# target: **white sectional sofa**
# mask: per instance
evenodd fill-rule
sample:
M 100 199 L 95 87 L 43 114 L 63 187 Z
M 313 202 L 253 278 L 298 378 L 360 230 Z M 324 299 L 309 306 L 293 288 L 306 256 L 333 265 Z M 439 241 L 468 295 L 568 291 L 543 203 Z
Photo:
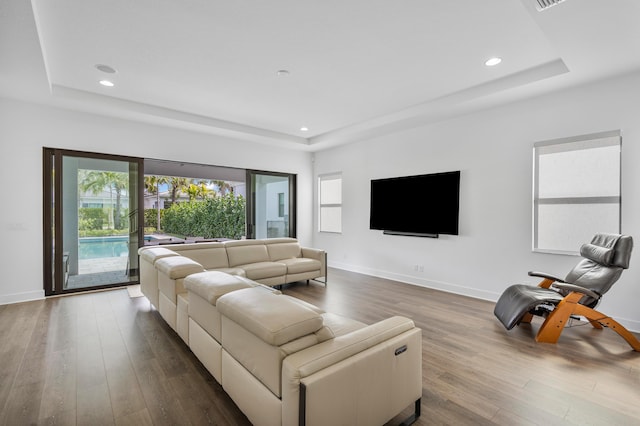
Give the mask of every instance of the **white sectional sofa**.
M 415 410 L 404 424 L 410 424 L 419 416 L 422 391 L 422 333 L 409 318 L 395 316 L 370 325 L 324 311 L 308 303 L 283 294 L 277 289 L 257 283 L 247 278 L 218 271 L 204 271 L 188 275 L 184 280 L 185 293 L 180 294 L 177 317 L 177 331 L 191 350 L 254 425 L 383 425 L 409 407 Z
M 316 279 L 323 277 L 326 284 L 326 254 L 323 250 L 303 247 L 293 238 L 274 238 L 270 239 L 236 240 L 221 242 L 210 242 L 143 247 L 139 249 L 141 291 L 157 309 L 174 331 L 177 327 L 177 309 L 180 293 L 186 293 L 183 282 L 188 275 L 205 271 L 219 271 L 238 276 L 244 277 L 261 284 L 275 286 L 303 280 Z
M 304 280 L 326 277 L 326 254 L 321 250 L 301 247 L 294 238 L 211 242 L 140 248 L 141 288 L 143 293 L 250 420 L 254 425 L 382 425 L 412 406 L 413 412 L 404 424 L 410 424 L 419 416 L 422 391 L 422 335 L 411 319 L 397 316 L 369 325 L 324 311 L 306 302 L 283 294 L 273 286 Z

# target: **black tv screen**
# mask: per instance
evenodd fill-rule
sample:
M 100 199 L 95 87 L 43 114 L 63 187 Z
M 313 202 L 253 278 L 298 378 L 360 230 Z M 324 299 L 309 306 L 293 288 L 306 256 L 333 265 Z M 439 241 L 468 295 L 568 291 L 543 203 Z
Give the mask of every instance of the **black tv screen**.
M 460 171 L 439 173 L 371 180 L 370 209 L 370 229 L 382 230 L 389 234 L 394 234 L 436 237 L 440 234 L 458 235 Z

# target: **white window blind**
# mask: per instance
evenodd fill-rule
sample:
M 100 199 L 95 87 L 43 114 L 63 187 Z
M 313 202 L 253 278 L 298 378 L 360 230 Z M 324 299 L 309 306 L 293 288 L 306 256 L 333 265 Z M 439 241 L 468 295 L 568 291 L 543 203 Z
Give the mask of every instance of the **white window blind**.
M 329 232 L 340 233 L 342 229 L 342 175 L 338 173 L 323 175 L 318 177 L 319 211 L 319 232 Z
M 594 234 L 599 232 L 620 233 L 621 177 L 620 155 L 621 151 L 621 138 L 619 130 L 596 134 L 534 143 L 533 246 L 534 251 L 573 254 L 577 254 L 580 246 L 584 243 L 589 242 Z

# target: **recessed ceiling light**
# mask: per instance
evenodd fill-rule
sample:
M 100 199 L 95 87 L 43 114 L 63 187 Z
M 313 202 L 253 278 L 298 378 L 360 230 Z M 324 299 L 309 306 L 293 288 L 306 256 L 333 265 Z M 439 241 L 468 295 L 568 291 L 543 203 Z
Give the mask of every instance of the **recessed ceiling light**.
M 97 69 L 100 71 L 111 74 L 116 73 L 116 70 L 113 68 L 107 65 L 101 64 L 96 64 L 95 67 Z
M 109 87 L 113 87 L 114 85 L 114 83 L 108 80 L 100 80 L 99 83 L 104 86 Z
M 283 70 L 278 70 L 276 74 L 280 77 L 285 77 L 290 75 L 290 72 L 288 70 L 282 69 Z
M 306 132 L 310 129 L 307 127 L 302 127 L 301 126 L 300 131 L 305 132 Z
M 498 57 L 494 57 L 489 59 L 485 62 L 485 65 L 491 67 L 500 64 L 502 61 L 502 59 Z

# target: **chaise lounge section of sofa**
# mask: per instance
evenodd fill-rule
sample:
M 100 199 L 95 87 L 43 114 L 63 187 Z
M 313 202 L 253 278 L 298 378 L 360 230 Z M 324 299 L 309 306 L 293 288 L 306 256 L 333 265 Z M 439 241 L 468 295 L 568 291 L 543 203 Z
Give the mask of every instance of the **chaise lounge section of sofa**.
M 422 333 L 409 318 L 395 316 L 370 325 L 322 310 L 315 306 L 243 277 L 229 275 L 218 271 L 206 271 L 188 276 L 185 280 L 188 329 L 188 338 L 183 337 L 191 350 L 254 425 L 325 425 L 330 424 L 383 425 L 411 405 L 415 410 L 407 425 L 420 415 L 419 409 L 422 392 Z

